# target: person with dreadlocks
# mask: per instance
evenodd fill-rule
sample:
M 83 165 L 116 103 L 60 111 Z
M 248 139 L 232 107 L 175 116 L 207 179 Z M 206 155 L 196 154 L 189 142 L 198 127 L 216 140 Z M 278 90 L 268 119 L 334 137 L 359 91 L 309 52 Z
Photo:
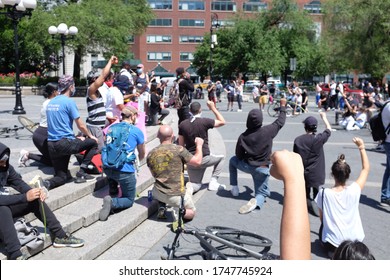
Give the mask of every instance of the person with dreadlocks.
M 359 212 L 359 205 L 360 197 L 368 176 L 370 167 L 364 143 L 362 139 L 355 137 L 353 141 L 359 150 L 362 167 L 359 176 L 356 181 L 352 182 L 351 184 L 347 184 L 351 170 L 350 166 L 345 159 L 345 155 L 341 154 L 333 164 L 331 169 L 331 173 L 334 179 L 334 185 L 330 188 L 320 190 L 315 200 L 320 210 L 321 227 L 319 233 L 320 241 L 331 258 L 336 250 L 344 240 L 356 240 L 362 242 L 365 236 Z
M 317 130 L 318 122 L 316 118 L 312 116 L 307 117 L 303 122 L 306 133 L 297 137 L 294 141 L 293 151 L 299 154 L 302 158 L 304 169 L 304 173 L 307 205 L 310 212 L 316 216 L 319 216 L 319 212 L 316 204 L 313 199 L 315 198 L 318 192 L 319 186 L 323 185 L 325 181 L 325 159 L 323 147 L 331 135 L 331 126 L 326 116 L 326 112 L 321 112 L 320 115 L 326 127 L 326 129 L 321 133 L 316 134 Z M 311 189 L 313 189 L 313 196 L 311 199 Z

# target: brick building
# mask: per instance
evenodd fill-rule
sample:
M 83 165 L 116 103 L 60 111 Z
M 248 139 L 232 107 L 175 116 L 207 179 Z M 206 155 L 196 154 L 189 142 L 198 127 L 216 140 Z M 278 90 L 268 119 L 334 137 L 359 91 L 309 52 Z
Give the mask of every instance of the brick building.
M 203 41 L 203 37 L 205 33 L 209 32 L 212 25 L 212 17 L 218 18 L 218 24 L 221 26 L 229 25 L 231 16 L 238 11 L 242 11 L 245 13 L 252 14 L 263 9 L 269 8 L 272 4 L 272 0 L 148 0 L 150 6 L 153 10 L 156 16 L 150 23 L 145 32 L 139 36 L 135 36 L 130 44 L 130 49 L 134 54 L 136 59 L 142 61 L 147 71 L 156 70 L 162 70 L 161 74 L 167 76 L 174 73 L 175 69 L 180 66 L 190 68 L 196 46 Z M 298 7 L 309 11 L 316 23 L 316 30 L 318 35 L 320 34 L 322 22 L 321 5 L 321 1 L 305 0 L 296 0 Z M 217 21 L 213 21 L 214 25 Z

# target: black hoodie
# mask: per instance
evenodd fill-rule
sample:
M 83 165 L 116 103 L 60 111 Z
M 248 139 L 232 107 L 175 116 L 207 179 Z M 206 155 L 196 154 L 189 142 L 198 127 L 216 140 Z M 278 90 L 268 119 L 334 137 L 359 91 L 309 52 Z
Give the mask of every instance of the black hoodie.
M 273 139 L 284 125 L 286 120 L 286 107 L 281 107 L 280 113 L 278 119 L 271 124 L 262 127 L 263 121 L 263 115 L 261 110 L 257 109 L 252 109 L 248 114 L 246 125 L 247 126 L 247 130 L 239 136 L 236 147 L 236 155 L 238 159 L 248 162 L 250 165 L 258 167 L 270 164 L 270 158 L 272 150 Z
M 8 158 L 7 166 L 6 170 L 0 172 L 0 189 L 6 185 L 8 185 L 16 190 L 21 194 L 4 195 L 0 193 L 0 206 L 4 206 L 22 203 L 27 202 L 27 198 L 26 194 L 31 188 L 27 183 L 23 181 L 21 175 L 15 171 L 12 165 L 9 165 L 9 160 Z M 0 158 L 6 153 L 10 156 L 10 149 L 6 146 L 0 142 Z

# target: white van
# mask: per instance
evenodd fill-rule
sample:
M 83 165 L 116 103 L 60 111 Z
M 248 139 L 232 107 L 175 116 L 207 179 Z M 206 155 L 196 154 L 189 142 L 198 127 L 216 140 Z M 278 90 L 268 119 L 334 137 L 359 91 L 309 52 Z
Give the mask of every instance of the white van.
M 271 77 L 267 79 L 267 86 L 271 85 L 273 82 L 274 82 L 276 86 L 281 87 L 283 86 L 282 82 L 278 79 L 275 79 Z

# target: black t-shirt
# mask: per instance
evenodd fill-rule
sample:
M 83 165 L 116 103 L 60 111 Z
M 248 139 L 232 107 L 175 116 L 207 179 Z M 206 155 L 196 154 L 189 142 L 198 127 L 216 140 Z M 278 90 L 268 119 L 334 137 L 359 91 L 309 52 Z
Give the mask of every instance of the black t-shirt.
M 208 143 L 208 130 L 214 128 L 215 123 L 215 119 L 205 118 L 196 118 L 191 123 L 191 119 L 187 119 L 180 123 L 179 128 L 179 135 L 183 136 L 186 149 L 194 155 L 196 150 L 195 138 L 198 137 L 202 138 L 204 141 L 202 149 L 203 155 L 204 157 L 210 154 Z
M 319 187 L 325 183 L 325 158 L 324 153 L 323 146 L 328 140 L 331 134 L 330 129 L 325 129 L 323 133 L 313 134 L 305 134 L 297 137 L 294 142 L 294 146 L 293 151 L 301 155 L 304 167 L 304 174 L 306 186 L 311 187 Z

